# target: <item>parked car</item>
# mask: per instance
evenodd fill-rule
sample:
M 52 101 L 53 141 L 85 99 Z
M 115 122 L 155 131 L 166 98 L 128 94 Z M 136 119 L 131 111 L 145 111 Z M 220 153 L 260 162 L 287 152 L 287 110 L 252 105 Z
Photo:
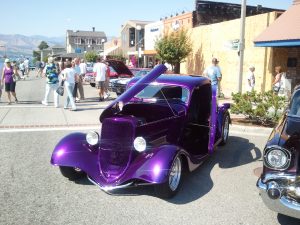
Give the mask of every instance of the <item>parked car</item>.
M 136 185 L 153 185 L 158 196 L 165 198 L 169 198 L 175 195 L 180 187 L 184 170 L 193 171 L 199 166 L 214 152 L 217 145 L 225 145 L 228 139 L 230 118 L 228 110 L 231 105 L 226 103 L 218 106 L 216 98 L 216 89 L 212 87 L 209 79 L 201 76 L 160 75 L 167 70 L 163 64 L 152 70 L 147 76 L 133 78 L 128 85 L 129 89 L 115 100 L 101 113 L 100 120 L 102 126 L 100 134 L 95 131 L 87 133 L 74 133 L 65 137 L 56 145 L 51 158 L 51 164 L 59 167 L 62 175 L 73 181 L 87 175 L 91 182 L 99 186 L 104 192 Z
M 109 90 L 116 93 L 118 96 L 125 92 L 127 85 L 132 78 L 123 77 L 115 79 L 110 79 L 109 86 Z M 136 77 L 143 76 L 147 74 L 150 70 L 150 69 L 145 68 L 138 69 L 140 70 L 133 75 Z
M 300 219 L 300 89 L 299 87 L 295 89 L 288 108 L 285 114 L 271 134 L 264 149 L 263 158 L 264 162 L 263 167 L 263 171 L 257 183 L 257 187 L 259 188 L 261 197 L 267 207 L 274 211 L 282 214 Z
M 108 64 L 110 73 L 110 80 L 114 81 L 115 80 L 119 78 L 125 78 L 132 77 L 133 75 L 129 69 L 127 67 L 122 61 L 114 60 L 106 60 L 105 62 Z M 93 72 L 93 69 L 92 71 L 86 74 L 85 77 L 85 81 L 89 83 L 93 87 L 95 87 L 95 83 L 96 73 Z

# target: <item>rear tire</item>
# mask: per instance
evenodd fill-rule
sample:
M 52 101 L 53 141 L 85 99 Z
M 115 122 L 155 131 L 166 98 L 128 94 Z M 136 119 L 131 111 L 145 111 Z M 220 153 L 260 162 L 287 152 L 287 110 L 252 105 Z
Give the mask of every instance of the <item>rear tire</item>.
M 81 170 L 77 168 L 71 167 L 60 166 L 59 168 L 60 170 L 62 175 L 70 180 L 74 181 L 86 176 L 85 172 L 84 172 Z
M 169 173 L 167 181 L 164 183 L 156 185 L 155 188 L 156 195 L 161 198 L 165 198 L 166 199 L 174 197 L 180 188 L 181 184 L 182 175 L 183 167 L 181 156 L 177 155 L 173 161 L 172 166 Z
M 224 118 L 222 126 L 222 139 L 219 145 L 222 146 L 226 144 L 228 140 L 229 132 L 229 128 L 230 118 L 228 112 L 226 112 L 224 116 Z

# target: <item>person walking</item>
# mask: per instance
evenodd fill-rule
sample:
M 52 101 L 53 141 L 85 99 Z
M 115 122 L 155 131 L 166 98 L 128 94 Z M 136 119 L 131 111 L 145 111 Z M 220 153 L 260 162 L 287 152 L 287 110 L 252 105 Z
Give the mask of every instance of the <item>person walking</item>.
M 67 62 L 66 64 L 66 68 L 62 71 L 61 76 L 62 74 L 62 80 L 64 81 L 64 85 L 66 88 L 67 93 L 67 97 L 65 101 L 64 108 L 64 109 L 68 109 L 69 108 L 69 104 L 71 104 L 71 109 L 72 111 L 76 111 L 76 107 L 74 98 L 73 97 L 73 92 L 75 84 L 75 82 L 77 78 L 76 72 L 74 68 L 70 62 Z M 75 64 L 75 62 L 72 63 Z
M 26 76 L 29 77 L 29 60 L 30 59 L 26 58 L 23 63 L 24 63 L 25 71 Z
M 11 64 L 10 60 L 8 58 L 6 59 L 5 60 L 5 66 L 3 67 L 2 74 L 2 83 L 6 84 L 5 85 L 5 91 L 7 94 L 8 100 L 8 102 L 9 106 L 12 102 L 11 101 L 11 94 L 15 99 L 16 104 L 18 101 L 15 90 L 16 86 L 16 78 L 18 73 L 16 67 L 13 67 Z
M 45 89 L 45 96 L 43 102 L 42 100 L 42 104 L 47 106 L 48 104 L 50 91 L 52 90 L 54 94 L 54 107 L 58 108 L 59 106 L 59 96 L 57 92 L 56 91 L 59 86 L 59 82 L 57 70 L 55 63 L 54 65 L 54 61 L 53 57 L 49 57 L 48 60 L 48 62 L 44 68 L 43 73 L 45 77 L 46 75 L 47 81 Z
M 219 96 L 219 83 L 221 80 L 222 76 L 220 68 L 218 65 L 219 61 L 218 62 L 217 58 L 213 58 L 212 61 L 212 65 L 205 69 L 204 71 L 204 75 L 208 77 L 211 81 L 211 85 L 215 87 L 217 92 L 216 95 L 217 96 Z
M 96 73 L 96 83 L 97 87 L 99 90 L 99 101 L 103 101 L 104 99 L 105 83 L 107 71 L 107 66 L 100 57 L 97 58 L 97 62 L 94 66 L 92 71 Z
M 80 95 L 80 100 L 84 100 L 84 96 L 83 81 L 85 75 L 87 71 L 87 65 L 84 60 L 85 59 L 81 59 L 81 63 L 79 65 L 80 71 L 79 80 L 78 78 L 78 83 L 77 87 Z M 78 92 L 77 95 L 78 97 Z
M 250 92 L 254 91 L 255 83 L 255 74 L 254 76 L 255 67 L 253 66 L 251 66 L 250 65 L 248 74 L 247 79 L 247 91 Z
M 25 67 L 24 62 L 21 62 L 19 66 L 19 68 L 22 74 L 21 78 L 24 79 L 25 79 Z
M 79 78 L 80 74 L 80 66 L 79 68 L 80 63 L 80 59 L 78 58 L 74 58 L 72 65 L 75 71 L 76 75 L 76 77 L 78 77 Z M 75 100 L 75 102 L 79 102 L 80 98 L 79 100 L 77 92 L 78 91 L 78 87 L 79 79 L 78 79 L 75 80 L 75 85 L 73 91 L 73 97 Z

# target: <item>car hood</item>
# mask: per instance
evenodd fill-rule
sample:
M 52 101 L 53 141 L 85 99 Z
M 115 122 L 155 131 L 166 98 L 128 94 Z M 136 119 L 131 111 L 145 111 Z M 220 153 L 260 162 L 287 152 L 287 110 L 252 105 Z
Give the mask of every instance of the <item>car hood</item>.
M 162 74 L 167 70 L 167 67 L 163 65 L 159 65 L 149 72 L 147 75 L 143 77 L 131 87 L 127 90 L 115 100 L 104 110 L 100 116 L 100 122 L 102 122 L 105 118 L 110 117 L 119 112 L 120 111 L 119 106 L 120 101 L 124 104 L 125 104 L 130 101 L 133 97 L 141 91 Z
M 110 60 L 106 60 L 106 61 L 109 65 L 110 66 L 119 74 L 117 75 L 123 74 L 133 76 L 132 72 L 131 72 L 128 68 L 122 61 Z

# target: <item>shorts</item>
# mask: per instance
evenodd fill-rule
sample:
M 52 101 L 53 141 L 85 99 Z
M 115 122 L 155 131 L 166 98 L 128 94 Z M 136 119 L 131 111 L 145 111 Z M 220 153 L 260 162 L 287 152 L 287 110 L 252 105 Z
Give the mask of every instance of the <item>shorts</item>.
M 15 92 L 16 82 L 12 82 L 10 83 L 5 83 L 5 92 Z
M 105 81 L 97 81 L 97 88 L 100 89 L 105 89 Z

